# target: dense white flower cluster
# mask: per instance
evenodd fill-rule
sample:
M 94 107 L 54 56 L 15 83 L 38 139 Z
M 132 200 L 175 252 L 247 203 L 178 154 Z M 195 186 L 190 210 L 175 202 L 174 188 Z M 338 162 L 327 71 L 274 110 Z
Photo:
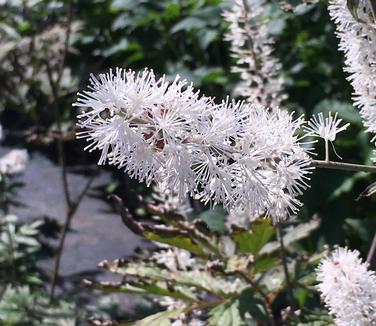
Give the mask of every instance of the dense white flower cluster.
M 359 252 L 355 251 L 351 251 L 345 248 L 339 248 L 334 251 L 332 255 L 321 262 L 317 270 L 318 288 L 324 301 L 330 312 L 335 318 L 336 325 L 341 326 L 363 326 L 376 325 L 376 276 L 374 272 L 367 270 L 368 265 L 359 258 Z
M 278 109 L 269 112 L 262 107 L 227 100 L 219 104 L 215 104 L 213 99 L 203 96 L 184 80 L 177 78 L 172 82 L 166 81 L 164 77 L 157 79 L 149 69 L 139 73 L 117 69 L 97 77 L 91 76 L 89 89 L 81 93 L 75 105 L 83 109 L 79 116 L 79 126 L 85 130 L 77 134 L 91 143 L 85 149 L 102 151 L 99 164 L 108 163 L 124 169 L 131 177 L 146 182 L 148 186 L 153 180 L 162 189 L 173 189 L 183 201 L 188 194 L 205 203 L 222 203 L 226 209 L 241 208 L 249 210 L 250 215 L 266 214 L 273 217 L 275 221 L 285 218 L 286 213 L 295 213 L 300 203 L 296 197 L 306 188 L 310 162 L 305 150 L 300 144 L 296 132 L 303 122 L 302 117 L 294 120 L 291 115 Z
M 273 39 L 269 36 L 267 22 L 265 18 L 266 5 L 264 0 L 228 0 L 228 6 L 230 9 L 224 10 L 223 15 L 225 19 L 229 24 L 228 32 L 225 35 L 225 40 L 231 42 L 231 49 L 232 55 L 236 61 L 236 66 L 233 67 L 233 72 L 239 73 L 243 82 L 237 90 L 237 93 L 247 99 L 248 103 L 258 103 L 267 107 L 274 107 L 279 106 L 282 100 L 287 96 L 282 93 L 282 85 L 284 80 L 280 73 L 281 65 L 278 60 L 272 57 L 273 47 L 272 49 Z
M 361 114 L 368 132 L 376 133 L 376 35 L 375 22 L 372 13 L 371 2 L 366 0 L 359 0 L 359 2 L 354 3 L 354 7 L 357 3 L 357 8 L 354 8 L 354 15 L 358 17 L 356 20 L 349 10 L 348 0 L 331 0 L 329 7 L 329 12 L 331 17 L 336 24 L 337 30 L 337 35 L 340 40 L 339 49 L 345 53 L 345 66 L 344 70 L 350 74 L 348 78 L 354 89 L 354 97 L 353 95 L 354 104 L 361 109 Z

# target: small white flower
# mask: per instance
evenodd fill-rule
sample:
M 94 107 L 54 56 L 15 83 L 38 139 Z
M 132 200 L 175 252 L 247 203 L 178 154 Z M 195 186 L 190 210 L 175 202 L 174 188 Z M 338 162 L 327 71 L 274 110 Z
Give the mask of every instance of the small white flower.
M 357 251 L 351 251 L 345 248 L 339 248 L 334 251 L 330 257 L 323 259 L 317 269 L 318 288 L 321 293 L 321 296 L 329 310 L 329 312 L 333 315 L 338 326 L 363 326 L 376 325 L 376 276 L 374 272 L 367 270 L 368 264 L 362 262 Z
M 14 149 L 2 157 L 0 159 L 0 172 L 4 174 L 7 174 L 12 175 L 22 173 L 26 168 L 29 158 L 27 151 L 28 150 L 24 150 Z
M 339 126 L 343 119 L 338 119 L 338 113 L 336 112 L 333 117 L 330 111 L 328 117 L 324 117 L 323 113 L 320 112 L 317 116 L 315 115 L 308 121 L 308 125 L 305 128 L 306 132 L 311 136 L 320 137 L 326 141 L 330 141 L 332 142 L 336 139 L 336 135 L 340 132 L 346 130 L 350 124 L 348 123 L 339 127 Z

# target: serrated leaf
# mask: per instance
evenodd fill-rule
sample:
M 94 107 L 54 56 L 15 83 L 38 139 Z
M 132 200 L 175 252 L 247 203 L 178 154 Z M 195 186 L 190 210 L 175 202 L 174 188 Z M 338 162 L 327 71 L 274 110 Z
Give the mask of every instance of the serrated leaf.
M 112 194 L 111 198 L 114 200 L 121 210 L 121 217 L 124 224 L 132 231 L 136 234 L 142 236 L 147 239 L 158 242 L 170 245 L 179 248 L 184 249 L 198 256 L 205 255 L 203 248 L 199 244 L 195 243 L 188 232 L 179 228 L 172 227 L 168 227 L 163 225 L 150 225 L 145 223 L 137 222 L 134 218 L 130 213 L 124 206 L 122 200 L 118 197 Z
M 224 289 L 229 285 L 227 281 L 217 276 L 212 276 L 209 272 L 197 270 L 187 271 L 170 271 L 162 268 L 152 262 L 145 263 L 141 262 L 113 261 L 115 262 L 105 262 L 100 265 L 111 272 L 113 272 L 125 276 L 131 276 L 145 281 L 148 280 L 169 282 L 172 284 L 176 284 L 184 286 L 193 287 L 221 296 L 226 296 Z
M 208 325 L 217 326 L 217 325 L 226 326 L 233 326 L 252 325 L 255 321 L 267 324 L 271 321 L 268 319 L 267 314 L 264 308 L 263 303 L 261 300 L 254 296 L 254 294 L 249 288 L 237 296 L 233 297 L 226 302 L 210 310 L 209 314 Z
M 245 322 L 241 318 L 238 305 L 239 305 L 239 301 L 235 300 L 212 309 L 211 314 L 209 321 L 209 325 L 214 326 L 220 325 L 223 326 L 238 326 L 245 325 Z
M 283 237 L 284 241 L 284 245 L 287 247 L 293 243 L 307 237 L 315 230 L 320 226 L 320 219 L 314 218 L 308 222 L 299 224 L 298 226 L 288 228 L 285 233 Z M 276 240 L 267 244 L 261 249 L 260 254 L 271 254 L 279 249 L 279 244 Z
M 211 230 L 217 231 L 221 232 L 225 230 L 225 215 L 226 217 L 224 210 L 220 207 L 217 206 L 212 209 L 205 211 L 199 215 L 199 218 L 206 223 Z
M 163 232 L 163 230 L 157 233 L 151 232 L 143 232 L 144 237 L 150 240 L 166 244 L 189 251 L 192 253 L 200 256 L 205 254 L 201 246 L 193 242 L 193 241 L 189 236 L 182 233 L 179 233 L 167 231 Z
M 279 260 L 277 257 L 263 256 L 259 256 L 254 262 L 252 267 L 252 271 L 254 274 L 261 273 L 265 272 L 279 264 Z
M 236 243 L 240 252 L 243 253 L 250 253 L 256 256 L 264 246 L 271 238 L 275 233 L 274 227 L 272 225 L 270 219 L 263 219 L 252 223 L 252 230 L 238 229 L 234 231 L 231 236 Z
M 195 296 L 186 294 L 181 291 L 178 291 L 168 286 L 166 282 L 151 283 L 143 282 L 145 283 L 140 283 L 136 281 L 132 282 L 124 283 L 95 282 L 86 281 L 85 284 L 91 288 L 101 290 L 106 292 L 115 293 L 122 293 L 145 294 L 152 294 L 162 296 L 167 296 L 178 299 L 192 301 L 196 300 Z
M 176 310 L 166 311 L 160 312 L 147 317 L 139 321 L 137 321 L 128 325 L 141 326 L 170 326 L 172 320 L 178 318 L 181 313 L 182 313 L 183 309 L 174 309 Z

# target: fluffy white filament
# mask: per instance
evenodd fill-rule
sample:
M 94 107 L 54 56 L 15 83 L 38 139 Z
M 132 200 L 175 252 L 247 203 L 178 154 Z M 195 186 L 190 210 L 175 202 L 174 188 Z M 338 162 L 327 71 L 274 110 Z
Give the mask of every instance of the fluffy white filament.
M 305 129 L 309 136 L 313 136 L 320 137 L 326 141 L 330 141 L 332 142 L 336 139 L 336 135 L 340 132 L 346 130 L 350 124 L 348 123 L 339 127 L 339 126 L 342 121 L 343 120 L 338 118 L 338 113 L 335 113 L 333 117 L 330 111 L 328 117 L 324 117 L 323 113 L 319 113 L 317 116 L 313 115 L 312 119 L 308 123 Z
M 285 218 L 286 213 L 295 213 L 300 204 L 297 198 L 307 186 L 310 159 L 300 145 L 296 132 L 303 122 L 301 118 L 293 120 L 291 115 L 278 109 L 268 113 L 263 107 L 228 100 L 216 105 L 212 99 L 201 95 L 183 80 L 177 78 L 172 82 L 167 82 L 164 77 L 156 79 L 152 71 L 148 70 L 138 74 L 120 69 L 97 77 L 91 76 L 89 89 L 81 93 L 75 105 L 83 109 L 79 117 L 79 126 L 85 130 L 77 135 L 90 142 L 86 149 L 102 151 L 99 164 L 109 163 L 125 170 L 131 177 L 150 184 L 153 180 L 161 189 L 173 189 L 183 201 L 187 194 L 206 203 L 222 203 L 226 209 L 239 208 L 247 208 L 251 215 L 265 214 L 273 217 L 275 221 Z
M 363 326 L 376 325 L 376 276 L 374 272 L 367 270 L 368 265 L 359 258 L 359 252 L 355 251 L 351 251 L 345 248 L 337 248 L 330 257 L 322 260 L 317 270 L 318 288 L 324 301 L 330 312 L 335 318 L 336 325 L 341 326 Z
M 337 35 L 340 40 L 339 47 L 345 54 L 345 66 L 344 70 L 350 74 L 348 78 L 352 85 L 354 90 L 353 100 L 355 105 L 359 108 L 367 131 L 374 133 L 376 132 L 376 35 L 375 22 L 372 14 L 370 1 L 366 0 L 359 0 L 357 8 L 354 8 L 354 15 L 359 17 L 356 19 L 353 17 L 347 5 L 347 0 L 331 0 L 329 7 L 329 12 L 331 17 L 336 24 L 337 30 Z
M 224 11 L 223 15 L 225 19 L 229 24 L 228 32 L 225 35 L 225 40 L 231 42 L 231 49 L 232 55 L 236 61 L 236 66 L 233 67 L 233 72 L 239 73 L 243 82 L 236 91 L 250 103 L 258 103 L 267 107 L 274 107 L 279 106 L 281 101 L 287 96 L 282 93 L 282 85 L 284 81 L 280 73 L 281 65 L 271 54 L 273 51 L 272 45 L 274 41 L 268 34 L 267 22 L 264 15 L 266 7 L 264 0 L 229 0 L 228 5 L 229 9 Z

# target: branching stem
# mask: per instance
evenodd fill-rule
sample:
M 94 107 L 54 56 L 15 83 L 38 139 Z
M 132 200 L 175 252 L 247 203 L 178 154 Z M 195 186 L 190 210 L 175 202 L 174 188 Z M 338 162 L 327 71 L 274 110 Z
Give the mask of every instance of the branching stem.
M 270 317 L 271 324 L 274 326 L 275 324 L 274 315 L 273 317 L 272 303 L 268 297 L 255 281 L 252 280 L 247 274 L 240 270 L 237 270 L 235 273 L 245 280 L 246 282 L 252 286 L 252 288 L 262 296 L 266 304 L 266 308 L 268 313 Z
M 54 298 L 54 294 L 56 286 L 58 273 L 59 272 L 60 264 L 61 259 L 64 248 L 65 240 L 67 233 L 70 227 L 71 221 L 75 214 L 82 200 L 88 191 L 95 177 L 95 173 L 89 178 L 89 179 L 86 185 L 78 197 L 75 201 L 70 207 L 67 212 L 67 214 L 63 228 L 58 248 L 53 272 L 51 280 L 51 286 L 49 299 L 51 303 Z
M 73 0 L 69 0 L 68 5 L 67 22 L 65 34 L 64 48 L 58 69 L 57 70 L 57 78 L 55 79 L 53 75 L 52 68 L 49 61 L 48 50 L 46 49 L 47 58 L 45 63 L 46 65 L 48 78 L 52 92 L 52 105 L 54 108 L 56 123 L 59 135 L 57 138 L 57 143 L 59 162 L 61 169 L 61 173 L 63 185 L 63 190 L 67 207 L 65 220 L 61 236 L 58 247 L 53 273 L 51 277 L 51 286 L 49 296 L 49 302 L 53 301 L 62 254 L 64 249 L 65 239 L 73 218 L 82 200 L 88 191 L 95 177 L 95 173 L 88 179 L 87 183 L 81 192 L 75 200 L 73 201 L 69 187 L 64 148 L 60 107 L 59 104 L 59 94 L 61 81 L 64 69 L 65 62 L 69 46 L 73 16 Z

